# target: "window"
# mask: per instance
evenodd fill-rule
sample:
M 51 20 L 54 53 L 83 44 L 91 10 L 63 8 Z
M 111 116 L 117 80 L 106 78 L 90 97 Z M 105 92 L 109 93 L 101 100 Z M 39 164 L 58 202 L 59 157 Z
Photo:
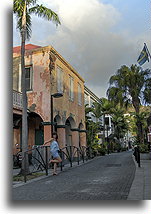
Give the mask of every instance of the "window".
M 72 102 L 74 99 L 74 94 L 73 87 L 74 81 L 73 77 L 69 75 L 69 98 Z
M 25 73 L 26 82 L 26 90 L 28 91 L 32 90 L 32 67 L 30 66 L 31 67 L 27 67 L 25 68 L 26 74 Z
M 89 95 L 85 93 L 84 96 L 85 104 L 88 104 L 89 107 Z
M 63 70 L 59 67 L 57 67 L 57 90 L 59 93 L 63 93 Z
M 82 89 L 80 84 L 78 82 L 78 104 L 81 105 L 82 105 Z
M 25 67 L 25 72 L 26 72 L 25 76 L 26 82 L 26 90 L 28 91 L 32 90 L 33 75 L 33 73 L 32 66 L 29 66 Z M 21 92 L 22 91 L 21 87 L 21 83 L 22 79 L 21 81 L 22 76 L 21 69 L 21 64 L 19 64 L 19 80 L 18 91 Z

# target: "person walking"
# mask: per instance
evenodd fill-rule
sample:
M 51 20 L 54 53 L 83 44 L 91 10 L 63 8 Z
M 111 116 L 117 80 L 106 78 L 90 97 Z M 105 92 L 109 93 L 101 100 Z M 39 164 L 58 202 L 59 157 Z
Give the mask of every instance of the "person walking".
M 44 144 L 44 146 L 49 145 L 50 145 L 50 152 L 52 156 L 52 158 L 54 159 L 50 160 L 49 164 L 52 163 L 54 164 L 53 171 L 53 175 L 57 175 L 57 164 L 61 162 L 62 162 L 62 160 L 58 152 L 59 152 L 60 149 L 59 148 L 58 141 L 57 143 L 58 137 L 57 133 L 53 133 L 52 137 L 48 142 L 47 140 Z

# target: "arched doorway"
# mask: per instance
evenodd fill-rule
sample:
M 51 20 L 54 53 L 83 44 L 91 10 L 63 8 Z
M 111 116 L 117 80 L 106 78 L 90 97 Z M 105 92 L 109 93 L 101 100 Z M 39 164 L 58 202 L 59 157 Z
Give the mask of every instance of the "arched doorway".
M 66 120 L 65 124 L 66 128 L 65 127 L 66 139 L 66 146 L 72 146 L 73 144 L 73 140 L 72 133 L 71 129 L 75 128 L 76 126 L 74 119 L 71 117 L 70 117 Z
M 54 125 L 55 123 L 54 128 L 54 132 L 57 132 L 57 127 L 58 125 L 62 125 L 62 121 L 60 116 L 58 115 L 56 115 L 54 119 Z
M 28 118 L 28 142 L 29 148 L 33 146 L 34 145 L 43 145 L 44 141 L 44 128 L 42 124 L 43 121 L 40 115 L 34 112 L 30 112 Z
M 65 125 L 63 125 L 62 119 L 60 115 L 56 115 L 54 119 L 54 125 L 55 123 L 54 128 L 54 133 L 55 131 L 58 135 L 58 139 L 59 147 L 61 148 L 65 147 L 66 142 L 65 131 Z
M 79 125 L 79 130 L 83 130 L 84 128 L 84 126 L 81 122 Z

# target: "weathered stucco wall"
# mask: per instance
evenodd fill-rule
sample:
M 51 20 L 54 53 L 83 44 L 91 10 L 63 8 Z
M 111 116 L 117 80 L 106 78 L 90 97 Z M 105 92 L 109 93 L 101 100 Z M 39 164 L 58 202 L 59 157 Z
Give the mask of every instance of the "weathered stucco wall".
M 47 52 L 46 53 L 38 52 L 25 58 L 26 66 L 31 65 L 33 70 L 33 76 L 32 87 L 32 91 L 27 92 L 28 96 L 28 108 L 31 110 L 29 111 L 33 111 L 37 113 L 41 116 L 44 121 L 50 121 L 50 80 L 49 61 L 49 56 Z
M 84 81 L 79 75 L 63 58 L 56 54 L 49 54 L 53 47 L 49 47 L 45 48 L 40 48 L 37 50 L 27 52 L 25 58 L 25 66 L 32 66 L 32 90 L 27 92 L 28 100 L 28 107 L 30 111 L 38 114 L 41 118 L 43 122 L 50 122 L 51 118 L 50 100 L 51 94 L 58 92 L 57 91 L 57 71 L 56 73 L 57 66 L 61 67 L 63 71 L 63 97 L 59 98 L 53 98 L 54 108 L 54 116 L 59 115 L 61 119 L 61 124 L 65 125 L 67 119 L 70 117 L 75 121 L 75 127 L 73 128 L 78 128 L 80 123 L 84 124 L 83 125 L 83 129 L 85 129 L 85 117 L 84 94 Z M 17 90 L 18 86 L 19 75 L 19 71 L 20 57 L 15 55 L 14 61 L 13 82 L 13 88 Z M 72 102 L 69 98 L 69 75 L 73 76 L 74 82 L 74 99 Z M 33 145 L 35 140 L 35 134 L 34 132 L 36 128 L 32 122 L 29 126 L 29 145 Z M 66 137 L 66 133 L 63 127 L 61 133 L 58 127 L 58 132 L 60 140 L 61 147 L 65 146 Z M 50 139 L 51 133 L 51 125 L 47 125 L 43 127 L 44 131 L 44 140 L 46 141 Z M 74 145 L 78 146 L 79 138 L 79 132 L 74 130 L 72 134 Z M 78 103 L 78 84 L 82 85 L 81 86 L 82 92 L 82 102 L 80 106 Z M 84 146 L 86 143 L 85 136 L 81 134 L 81 142 Z
M 84 82 L 74 73 L 61 61 L 58 58 L 55 63 L 55 69 L 52 71 L 51 76 L 51 83 L 52 81 L 51 88 L 51 92 L 52 94 L 57 92 L 57 74 L 56 70 L 57 66 L 61 67 L 63 71 L 63 97 L 55 99 L 54 97 L 54 115 L 57 115 L 59 112 L 60 117 L 63 119 L 63 123 L 64 125 L 66 120 L 69 116 L 73 117 L 76 123 L 77 128 L 80 122 L 82 122 L 85 128 L 85 116 L 84 97 Z M 72 102 L 69 98 L 69 75 L 71 75 L 73 77 L 74 81 L 74 99 Z M 81 86 L 82 92 L 82 103 L 80 106 L 78 103 L 78 82 Z

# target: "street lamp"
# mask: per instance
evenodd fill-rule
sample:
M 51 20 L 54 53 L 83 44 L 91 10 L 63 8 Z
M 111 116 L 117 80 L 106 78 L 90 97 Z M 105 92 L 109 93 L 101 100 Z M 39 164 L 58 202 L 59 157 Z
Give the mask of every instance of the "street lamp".
M 53 124 L 54 126 L 53 121 L 53 98 L 59 98 L 63 96 L 63 94 L 61 93 L 54 93 L 56 94 L 52 94 L 51 97 L 51 136 L 54 137 L 52 136 L 53 132 Z

